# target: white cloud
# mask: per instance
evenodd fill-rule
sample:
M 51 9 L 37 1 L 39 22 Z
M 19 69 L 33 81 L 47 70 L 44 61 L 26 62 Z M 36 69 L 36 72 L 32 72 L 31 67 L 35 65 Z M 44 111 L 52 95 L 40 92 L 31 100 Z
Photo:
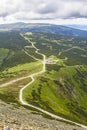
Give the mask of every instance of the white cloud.
M 58 21 L 62 23 L 68 21 L 66 22 L 70 22 L 70 21 L 74 23 L 74 22 L 85 23 L 85 22 L 87 18 L 87 0 L 0 0 L 0 23 L 13 22 L 21 21 L 25 21 L 29 22 L 33 20 L 33 21 L 38 22 L 40 19 L 40 23 L 41 21 L 42 23 L 44 18 L 44 22 L 49 21 L 49 22 L 52 21 L 53 20 L 54 22 Z M 49 20 L 50 18 L 50 21 Z

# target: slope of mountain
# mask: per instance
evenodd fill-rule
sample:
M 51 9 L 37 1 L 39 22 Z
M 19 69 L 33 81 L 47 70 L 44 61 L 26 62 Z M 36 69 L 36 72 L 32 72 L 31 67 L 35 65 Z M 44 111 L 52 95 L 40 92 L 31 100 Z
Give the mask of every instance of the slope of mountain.
M 73 25 L 65 25 L 68 27 L 77 29 L 82 30 L 86 30 L 87 32 L 87 25 L 81 25 L 75 24 Z
M 39 23 L 34 24 L 30 23 L 31 24 L 27 23 L 15 23 L 13 24 L 6 24 L 0 25 L 0 31 L 12 31 L 27 32 L 29 31 L 34 32 L 41 32 L 52 33 L 66 35 L 74 36 L 87 37 L 87 31 L 83 30 L 81 30 L 73 28 L 60 25 L 45 24 L 37 24 Z
M 42 113 L 36 112 L 32 110 L 29 110 L 28 108 L 28 110 L 23 107 L 17 107 L 15 104 L 15 109 L 11 109 L 13 108 L 13 105 L 11 104 L 7 104 L 4 102 L 0 101 L 0 130 L 6 129 L 7 126 L 7 129 L 20 130 L 18 129 L 27 130 L 25 129 L 30 130 L 55 130 L 59 129 L 60 130 L 85 130 L 85 128 L 81 128 L 81 127 L 70 124 L 69 124 L 62 122 L 58 121 L 45 118 L 42 115 L 41 117 Z
M 87 107 L 85 101 L 87 100 L 86 96 L 87 94 L 86 90 L 87 90 L 87 51 L 87 41 L 86 39 L 82 38 L 71 37 L 60 35 L 40 33 L 33 33 L 32 36 L 26 34 L 26 37 L 30 39 L 31 41 L 35 43 L 35 46 L 39 49 L 41 53 L 45 54 L 47 57 L 47 62 L 46 69 L 47 69 L 46 73 L 41 76 L 39 76 L 35 82 L 24 90 L 24 100 L 28 101 L 31 104 L 35 104 L 35 105 L 50 111 L 51 112 L 58 114 L 67 118 L 71 118 L 73 120 L 80 122 L 80 121 L 86 123 L 87 119 Z M 27 49 L 27 53 L 31 50 Z M 86 40 L 85 42 L 82 41 Z
M 74 36 L 67 36 L 70 31 L 70 28 L 65 27 L 61 26 L 51 25 L 41 25 L 43 24 L 38 25 L 32 24 L 29 28 L 22 27 L 24 28 L 19 27 L 18 26 L 26 26 L 26 24 L 22 23 L 18 25 L 18 23 L 14 25 L 18 27 L 18 29 L 21 31 L 18 31 L 9 25 L 10 31 L 2 32 L 0 32 L 0 83 L 1 85 L 8 82 L 12 80 L 13 80 L 17 81 L 11 84 L 7 84 L 7 86 L 1 87 L 0 88 L 0 99 L 5 102 L 8 103 L 15 103 L 19 106 L 23 105 L 19 102 L 19 93 L 20 89 L 31 81 L 30 75 L 37 72 L 41 71 L 43 66 L 42 61 L 42 56 L 36 53 L 36 51 L 35 47 L 37 48 L 39 52 L 46 55 L 46 72 L 43 74 L 39 75 L 35 78 L 35 82 L 26 88 L 23 92 L 23 99 L 29 103 L 39 107 L 50 112 L 65 118 L 87 125 L 87 39 L 85 38 L 80 38 L 83 37 L 83 30 L 82 33 L 78 33 L 81 37 L 76 37 L 77 30 L 72 30 L 71 34 L 69 35 L 76 35 Z M 15 80 L 19 78 L 20 78 L 23 77 L 22 80 Z M 86 35 L 86 31 L 84 31 L 84 37 Z M 62 35 L 57 34 L 58 32 Z M 27 31 L 27 28 L 29 32 L 25 32 Z

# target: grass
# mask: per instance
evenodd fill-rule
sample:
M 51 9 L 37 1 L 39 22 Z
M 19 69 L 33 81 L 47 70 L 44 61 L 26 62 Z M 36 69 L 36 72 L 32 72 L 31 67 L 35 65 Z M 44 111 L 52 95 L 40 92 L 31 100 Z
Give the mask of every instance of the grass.
M 14 67 L 8 69 L 8 70 L 2 72 L 5 73 L 8 71 L 8 73 L 21 72 L 19 71 L 25 70 L 29 70 L 36 66 L 40 64 L 40 62 L 38 61 L 36 62 L 35 62 L 23 64 L 18 65 Z
M 87 119 L 86 118 L 87 109 L 87 105 L 85 102 L 87 99 L 86 93 L 83 88 L 84 87 L 83 84 L 82 82 L 78 83 L 75 79 L 76 75 L 77 76 L 79 81 L 79 76 L 76 69 L 77 68 L 80 66 L 76 67 L 71 67 L 65 66 L 67 67 L 61 67 L 58 71 L 58 72 L 53 70 L 49 72 L 48 70 L 43 76 L 38 76 L 35 81 L 34 83 L 33 83 L 23 91 L 23 96 L 24 100 L 25 100 L 31 104 L 35 105 L 53 113 L 69 119 L 80 123 L 86 124 Z M 83 66 L 82 68 L 80 71 L 84 70 L 83 69 Z M 82 88 L 79 87 L 82 86 L 83 86 Z M 82 78 L 81 75 L 80 78 Z M 82 95 L 84 96 L 81 96 Z
M 8 55 L 9 51 L 9 49 L 1 48 L 0 49 L 0 64 L 1 64 L 4 58 Z
M 54 59 L 58 59 L 58 61 L 56 65 L 47 65 L 46 68 L 47 72 L 42 76 L 38 76 L 33 84 L 32 84 L 23 91 L 23 96 L 24 100 L 25 100 L 31 104 L 35 105 L 53 113 L 60 115 L 72 120 L 82 123 L 82 121 L 85 125 L 87 120 L 86 118 L 87 108 L 87 104 L 84 102 L 87 101 L 86 93 L 87 89 L 86 87 L 87 85 L 87 74 L 86 61 L 85 59 L 86 57 L 82 59 L 82 55 L 87 55 L 86 51 L 85 51 L 83 47 L 82 50 L 80 44 L 79 40 L 75 39 L 74 38 L 74 42 L 72 45 L 72 37 L 71 39 L 67 39 L 67 38 L 61 36 L 61 37 L 59 40 L 55 35 L 56 40 L 52 40 L 53 37 L 48 37 L 50 36 L 42 34 L 45 36 L 38 37 L 40 36 L 38 35 L 32 35 L 31 40 L 32 41 L 36 43 L 35 46 L 40 49 L 42 53 L 46 54 L 47 57 L 52 57 L 50 56 L 54 55 Z M 79 44 L 77 46 L 77 42 L 78 40 Z M 66 38 L 66 42 L 65 40 Z
M 45 54 L 47 58 L 52 56 L 53 54 L 53 60 L 57 60 L 59 61 L 55 64 L 50 65 L 46 65 L 46 73 L 43 74 L 36 77 L 35 78 L 35 82 L 33 83 L 29 86 L 23 91 L 23 99 L 29 103 L 39 107 L 53 113 L 74 121 L 82 123 L 87 125 L 87 102 L 86 104 L 87 98 L 87 54 L 86 50 L 87 46 L 86 44 L 82 44 L 84 39 L 76 38 L 72 37 L 68 37 L 60 35 L 40 33 L 32 33 L 32 35 L 24 35 L 24 37 L 26 37 L 32 41 L 39 50 L 41 53 Z M 35 53 L 35 49 L 31 48 L 31 44 L 27 39 L 24 39 L 23 43 L 19 45 L 20 49 L 19 50 L 17 44 L 14 44 L 13 48 L 17 48 L 18 49 L 17 53 L 19 54 L 14 56 L 13 51 L 13 50 L 10 51 L 12 56 L 17 60 L 17 64 L 16 61 L 12 63 L 13 59 L 10 63 L 10 67 L 6 66 L 2 72 L 0 72 L 0 79 L 1 83 L 3 83 L 12 79 L 32 74 L 42 70 L 42 66 L 41 61 L 34 62 L 36 61 L 34 59 L 33 62 L 30 57 L 25 55 L 24 53 L 20 52 L 23 48 L 24 49 L 31 55 L 37 58 L 41 59 L 43 58 L 39 55 Z M 24 86 L 26 84 L 32 80 L 28 79 L 30 80 L 26 79 L 21 81 L 0 89 L 0 98 L 4 101 L 8 103 L 16 102 L 16 103 L 20 104 L 18 96 L 19 96 L 20 87 Z M 2 53 L 6 56 L 8 52 L 8 50 L 3 50 L 2 48 Z M 19 61 L 19 57 L 17 58 L 18 55 L 21 57 L 21 62 Z M 8 45 L 4 43 L 5 48 Z M 28 46 L 29 43 L 30 48 L 23 46 Z M 21 56 L 21 54 L 23 54 L 23 59 Z M 25 41 L 26 40 L 26 45 L 24 41 Z M 17 38 L 17 42 L 18 44 L 18 40 Z M 10 62 L 6 62 L 4 63 L 8 63 Z M 23 60 L 24 57 L 25 60 Z M 9 44 L 8 47 L 9 49 Z M 8 58 L 9 60 L 9 55 Z M 29 59 L 29 64 L 28 62 Z
M 28 79 L 25 79 L 21 81 L 19 81 L 13 84 L 9 85 L 5 87 L 0 88 L 0 99 L 7 103 L 13 103 L 14 104 L 15 103 L 19 105 L 20 106 L 19 96 L 19 92 L 22 87 L 31 81 L 31 78 L 26 78 Z
M 0 79 L 1 83 L 6 82 L 12 79 L 17 78 L 18 78 L 30 75 L 31 74 L 39 71 L 42 70 L 42 65 L 40 61 L 38 61 L 36 62 L 28 63 L 20 65 L 18 65 L 14 67 L 8 69 L 1 72 L 0 75 L 1 78 Z

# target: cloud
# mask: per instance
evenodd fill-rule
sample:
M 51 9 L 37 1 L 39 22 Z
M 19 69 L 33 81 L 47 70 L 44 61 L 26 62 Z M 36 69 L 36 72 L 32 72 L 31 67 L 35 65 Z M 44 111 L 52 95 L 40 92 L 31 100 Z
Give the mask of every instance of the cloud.
M 36 9 L 36 12 L 42 14 L 43 14 L 56 13 L 58 9 L 58 6 L 52 2 L 53 3 L 43 4 L 40 6 L 38 6 L 40 7 Z
M 22 21 L 39 20 L 47 20 L 54 19 L 52 20 L 59 19 L 63 19 L 61 20 L 68 19 L 86 19 L 87 17 L 87 0 L 1 0 L 0 3 L 0 22 L 2 23 L 9 22 Z

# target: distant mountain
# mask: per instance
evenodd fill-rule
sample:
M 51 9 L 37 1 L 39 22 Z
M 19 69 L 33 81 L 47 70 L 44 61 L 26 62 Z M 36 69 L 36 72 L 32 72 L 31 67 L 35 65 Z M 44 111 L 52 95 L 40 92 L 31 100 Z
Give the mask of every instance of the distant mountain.
M 75 29 L 73 26 L 73 28 L 65 26 L 59 25 L 46 24 L 40 23 L 35 23 L 37 24 L 33 23 L 26 23 L 18 22 L 20 23 L 6 24 L 0 25 L 0 31 L 11 31 L 26 32 L 30 31 L 33 32 L 44 32 L 58 34 L 66 35 L 73 36 L 87 37 L 87 31 L 83 30 Z
M 74 24 L 76 25 L 65 25 L 68 27 L 78 29 L 82 30 L 86 30 L 87 32 L 87 25 L 80 25 Z

